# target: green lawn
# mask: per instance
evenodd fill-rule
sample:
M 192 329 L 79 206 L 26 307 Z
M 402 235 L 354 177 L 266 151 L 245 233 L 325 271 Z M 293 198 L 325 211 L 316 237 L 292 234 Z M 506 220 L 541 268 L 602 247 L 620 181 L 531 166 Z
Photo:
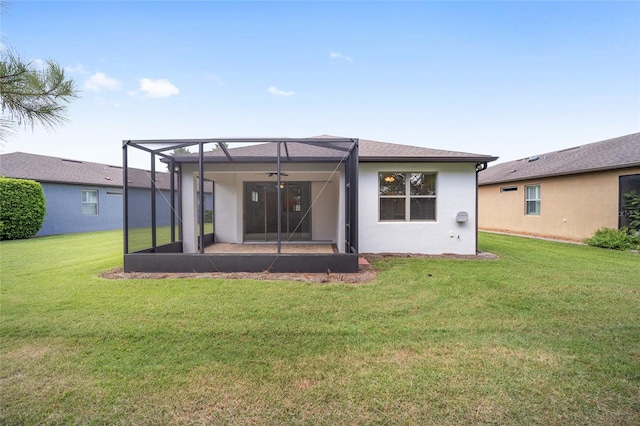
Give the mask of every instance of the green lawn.
M 396 424 L 635 425 L 640 424 L 640 255 L 584 246 L 481 233 L 480 248 L 500 256 L 493 260 L 384 259 L 375 263 L 379 279 L 369 284 L 318 284 L 294 282 L 206 279 L 106 280 L 99 274 L 122 263 L 122 237 L 119 231 L 0 242 L 1 278 L 0 424 Z

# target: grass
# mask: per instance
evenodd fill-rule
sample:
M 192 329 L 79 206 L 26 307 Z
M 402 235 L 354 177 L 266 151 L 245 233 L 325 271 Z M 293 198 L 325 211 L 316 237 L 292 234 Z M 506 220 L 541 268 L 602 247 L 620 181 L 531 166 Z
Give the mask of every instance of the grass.
M 1 287 L 0 424 L 450 424 L 631 425 L 640 423 L 640 255 L 633 253 L 499 235 L 480 234 L 480 249 L 500 255 L 498 260 L 386 259 L 374 263 L 379 272 L 377 281 L 363 285 L 212 279 L 106 280 L 99 274 L 121 264 L 122 238 L 118 231 L 0 242 Z

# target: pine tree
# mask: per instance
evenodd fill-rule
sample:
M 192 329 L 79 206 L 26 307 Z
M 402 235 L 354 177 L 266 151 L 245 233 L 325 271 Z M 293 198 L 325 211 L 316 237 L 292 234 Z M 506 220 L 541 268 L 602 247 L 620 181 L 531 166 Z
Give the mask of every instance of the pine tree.
M 75 82 L 71 79 L 66 77 L 63 68 L 50 59 L 42 69 L 38 69 L 33 62 L 25 62 L 13 51 L 5 47 L 0 54 L 0 96 L 2 116 L 0 120 L 0 140 L 7 140 L 9 133 L 17 126 L 34 127 L 37 123 L 48 129 L 67 122 L 67 105 L 72 99 L 77 97 Z

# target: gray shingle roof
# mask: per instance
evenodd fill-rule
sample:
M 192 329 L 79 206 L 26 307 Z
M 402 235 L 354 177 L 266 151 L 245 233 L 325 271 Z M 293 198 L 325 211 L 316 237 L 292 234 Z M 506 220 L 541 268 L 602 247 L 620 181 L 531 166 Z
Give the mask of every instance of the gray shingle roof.
M 48 182 L 117 187 L 122 187 L 122 167 L 103 164 L 18 152 L 0 155 L 0 176 L 35 180 L 41 182 Z M 485 162 L 494 161 L 497 157 L 485 155 L 434 149 L 361 139 L 359 143 L 359 158 L 361 162 L 388 161 L 460 162 Z M 295 161 L 338 161 L 343 158 L 352 141 L 352 139 L 325 135 L 312 138 L 291 140 L 302 140 L 319 144 L 297 143 L 288 143 L 281 148 L 281 157 L 288 156 Z M 228 149 L 235 162 L 261 162 L 276 161 L 277 145 L 269 142 L 255 145 L 245 146 Z M 149 188 L 150 184 L 150 172 L 141 169 L 129 168 L 129 187 Z M 205 152 L 206 161 L 228 161 L 225 153 L 221 150 Z M 156 172 L 157 185 L 163 189 L 169 189 L 170 175 L 165 172 Z M 197 154 L 175 156 L 180 161 L 197 161 Z M 322 145 L 330 144 L 341 149 L 332 149 Z
M 399 161 L 446 162 L 486 162 L 495 161 L 497 157 L 487 155 L 420 147 L 362 139 L 359 139 L 359 162 Z M 281 149 L 281 158 L 289 156 L 290 161 L 338 161 L 345 155 L 344 151 L 323 147 L 322 144 L 329 144 L 344 149 L 350 147 L 352 139 L 326 135 L 322 135 L 310 138 L 296 139 L 282 138 L 286 142 Z M 277 148 L 275 143 L 262 143 L 254 145 L 238 147 L 229 146 L 228 151 L 234 162 L 262 162 L 275 161 Z M 225 153 L 221 150 L 205 152 L 205 161 L 211 162 L 222 161 L 227 161 Z M 191 154 L 175 157 L 181 162 L 197 161 L 197 154 Z
M 360 141 L 360 161 L 379 161 L 383 160 L 402 161 L 413 161 L 417 160 L 421 161 L 448 162 L 488 162 L 495 161 L 498 157 L 487 155 L 445 150 L 406 145 L 362 139 Z
M 479 173 L 479 185 L 517 181 L 527 179 L 576 174 L 590 172 L 617 169 L 640 166 L 640 132 L 624 136 L 570 148 L 495 165 Z
M 34 180 L 40 182 L 77 184 L 116 187 L 122 187 L 123 173 L 122 167 L 103 164 L 18 152 L 0 155 L 0 176 Z M 150 172 L 140 169 L 129 168 L 129 186 L 133 187 L 150 188 Z M 170 189 L 170 174 L 163 172 L 156 172 L 156 185 L 162 189 Z

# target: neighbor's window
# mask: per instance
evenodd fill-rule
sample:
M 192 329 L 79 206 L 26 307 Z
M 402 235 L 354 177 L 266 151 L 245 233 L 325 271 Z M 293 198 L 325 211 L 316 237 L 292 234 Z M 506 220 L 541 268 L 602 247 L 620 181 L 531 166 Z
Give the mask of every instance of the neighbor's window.
M 98 215 L 98 190 L 82 190 L 82 194 L 81 213 L 84 215 Z
M 526 187 L 526 215 L 540 215 L 541 200 L 540 195 L 540 185 L 531 185 Z
M 392 172 L 379 173 L 379 215 L 380 221 L 411 221 L 436 220 L 436 173 L 412 172 L 408 173 Z

